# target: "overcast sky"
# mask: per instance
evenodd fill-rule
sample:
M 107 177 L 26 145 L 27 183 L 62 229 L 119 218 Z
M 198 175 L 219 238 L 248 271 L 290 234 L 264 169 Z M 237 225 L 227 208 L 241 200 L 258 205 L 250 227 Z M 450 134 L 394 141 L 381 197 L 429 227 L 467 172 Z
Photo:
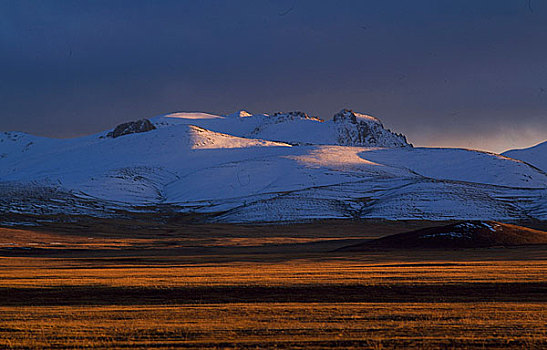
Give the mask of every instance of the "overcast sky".
M 98 132 L 122 122 L 174 111 L 202 111 L 224 114 L 243 108 L 254 113 L 299 110 L 328 119 L 343 107 L 378 117 L 392 130 L 404 133 L 414 145 L 476 148 L 498 152 L 511 148 L 529 146 L 547 139 L 547 1 L 534 0 L 326 1 L 257 1 L 44 1 L 0 0 L 0 131 L 17 130 L 45 136 L 69 137 Z

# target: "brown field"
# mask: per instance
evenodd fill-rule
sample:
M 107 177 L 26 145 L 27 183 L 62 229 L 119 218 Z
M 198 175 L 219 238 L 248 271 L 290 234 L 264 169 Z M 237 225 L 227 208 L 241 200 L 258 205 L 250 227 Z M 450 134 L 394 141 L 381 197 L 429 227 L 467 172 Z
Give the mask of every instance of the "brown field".
M 0 229 L 0 349 L 53 348 L 372 348 L 547 348 L 547 251 L 545 245 L 456 250 L 411 250 L 352 252 L 334 252 L 337 248 L 390 234 L 431 226 L 431 222 L 327 222 L 280 226 L 195 225 L 175 223 L 156 227 L 113 223 L 58 224 L 31 230 Z

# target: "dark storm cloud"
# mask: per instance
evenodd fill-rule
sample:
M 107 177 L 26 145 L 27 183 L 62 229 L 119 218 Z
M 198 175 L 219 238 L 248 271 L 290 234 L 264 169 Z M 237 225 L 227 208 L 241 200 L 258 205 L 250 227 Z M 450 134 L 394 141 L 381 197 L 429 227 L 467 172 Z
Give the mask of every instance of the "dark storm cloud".
M 298 109 L 327 118 L 344 107 L 378 116 L 391 128 L 405 133 L 414 144 L 473 147 L 498 151 L 542 141 L 547 133 L 547 5 L 544 1 L 488 0 L 374 1 L 0 1 L 0 104 L 0 130 L 22 130 L 36 134 L 66 137 L 99 131 L 124 121 L 177 110 L 200 110 L 224 114 L 242 107 L 256 113 Z

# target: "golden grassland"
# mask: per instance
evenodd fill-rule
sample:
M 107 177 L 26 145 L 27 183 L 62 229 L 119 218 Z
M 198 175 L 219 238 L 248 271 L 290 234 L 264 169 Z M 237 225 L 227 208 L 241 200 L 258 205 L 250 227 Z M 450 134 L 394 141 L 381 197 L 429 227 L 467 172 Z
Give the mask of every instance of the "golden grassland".
M 158 305 L 153 307 L 140 305 L 118 306 L 8 307 L 3 307 L 0 315 L 2 326 L 0 340 L 3 348 L 18 347 L 40 348 L 89 347 L 130 348 L 208 347 L 217 348 L 321 348 L 325 347 L 388 348 L 418 347 L 423 348 L 545 348 L 545 305 L 540 303 L 342 303 L 231 303 L 225 304 Z
M 62 287 L 146 287 L 163 288 L 186 287 L 241 286 L 273 286 L 328 285 L 392 286 L 396 285 L 476 283 L 504 283 L 547 282 L 547 261 L 485 261 L 457 262 L 452 255 L 452 261 L 440 260 L 431 260 L 415 263 L 405 261 L 395 262 L 371 262 L 366 255 L 363 259 L 334 256 L 329 259 L 312 258 L 273 262 L 252 262 L 247 261 L 221 262 L 217 264 L 201 263 L 196 255 L 194 262 L 180 261 L 171 257 L 159 262 L 154 258 L 127 259 L 123 258 L 93 259 L 22 258 L 18 257 L 0 258 L 0 288 L 29 288 Z
M 360 253 L 336 252 L 336 248 L 361 240 L 405 230 L 406 224 L 376 224 L 358 229 L 325 223 L 320 227 L 289 227 L 282 228 L 254 227 L 186 227 L 182 230 L 156 231 L 147 235 L 142 229 L 131 237 L 127 231 L 116 235 L 91 230 L 22 230 L 0 229 L 0 349 L 125 348 L 391 348 L 547 348 L 547 252 L 544 246 L 456 250 L 373 251 Z

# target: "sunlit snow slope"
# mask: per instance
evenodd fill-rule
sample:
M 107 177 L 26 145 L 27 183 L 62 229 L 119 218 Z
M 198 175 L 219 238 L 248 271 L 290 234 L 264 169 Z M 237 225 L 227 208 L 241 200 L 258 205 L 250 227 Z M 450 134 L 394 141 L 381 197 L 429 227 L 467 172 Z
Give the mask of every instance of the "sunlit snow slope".
M 53 215 L 58 213 L 80 215 L 113 216 L 129 212 L 206 213 L 209 221 L 229 222 L 299 221 L 318 218 L 461 219 L 489 219 L 494 220 L 547 219 L 547 174 L 525 163 L 490 153 L 458 149 L 412 148 L 403 136 L 387 130 L 377 118 L 343 110 L 328 122 L 297 112 L 255 116 L 243 111 L 224 116 L 201 113 L 175 113 L 123 125 L 96 135 L 66 140 L 43 138 L 21 133 L 0 133 L 0 213 Z

